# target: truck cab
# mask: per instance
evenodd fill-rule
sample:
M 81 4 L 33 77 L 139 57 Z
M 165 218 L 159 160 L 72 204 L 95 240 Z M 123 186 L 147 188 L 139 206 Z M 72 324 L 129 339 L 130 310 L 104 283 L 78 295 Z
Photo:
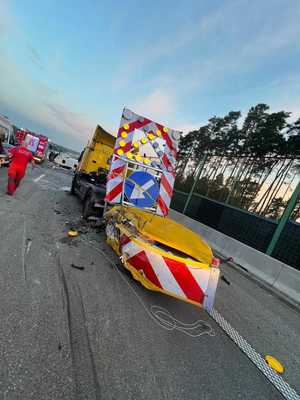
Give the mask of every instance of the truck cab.
M 98 125 L 95 130 L 93 137 L 85 148 L 79 159 L 79 164 L 74 175 L 71 188 L 71 193 L 78 196 L 82 202 L 83 205 L 82 210 L 83 217 L 87 219 L 91 217 L 101 217 L 103 214 L 105 204 L 106 186 L 106 180 L 108 172 L 116 138 Z

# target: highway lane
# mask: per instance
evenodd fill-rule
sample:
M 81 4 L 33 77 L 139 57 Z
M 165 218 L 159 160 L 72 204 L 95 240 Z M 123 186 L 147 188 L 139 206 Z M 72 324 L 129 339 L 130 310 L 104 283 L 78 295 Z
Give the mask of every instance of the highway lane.
M 205 312 L 192 306 L 146 290 L 111 265 L 107 258 L 117 263 L 117 258 L 106 244 L 103 231 L 98 233 L 81 223 L 79 201 L 65 192 L 71 181 L 71 174 L 43 166 L 29 172 L 14 198 L 5 195 L 5 169 L 0 169 L 0 319 L 1 354 L 0 393 L 4 399 L 216 399 L 278 399 L 282 398 L 278 392 Z M 287 366 L 286 378 L 293 387 L 300 390 L 298 373 L 300 364 L 299 339 L 299 313 L 229 266 L 225 266 L 223 270 L 231 284 L 221 281 L 215 306 L 229 322 L 260 352 L 270 352 L 282 358 Z M 151 318 L 149 312 L 152 305 L 164 307 L 177 319 L 186 323 L 202 320 L 212 328 L 214 336 L 205 334 L 195 339 L 178 331 L 167 331 Z M 67 230 L 73 226 L 79 227 L 82 232 L 77 239 L 67 239 Z

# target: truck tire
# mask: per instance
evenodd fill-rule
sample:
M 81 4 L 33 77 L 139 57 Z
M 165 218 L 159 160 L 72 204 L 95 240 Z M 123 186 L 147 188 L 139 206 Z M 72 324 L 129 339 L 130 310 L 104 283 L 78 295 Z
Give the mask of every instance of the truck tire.
M 76 195 L 75 186 L 76 188 L 76 174 L 75 174 L 72 181 L 70 192 L 71 195 Z
M 84 219 L 88 219 L 89 217 L 94 216 L 96 215 L 94 207 L 93 208 L 94 201 L 92 193 L 88 193 L 85 197 L 83 203 L 82 214 Z

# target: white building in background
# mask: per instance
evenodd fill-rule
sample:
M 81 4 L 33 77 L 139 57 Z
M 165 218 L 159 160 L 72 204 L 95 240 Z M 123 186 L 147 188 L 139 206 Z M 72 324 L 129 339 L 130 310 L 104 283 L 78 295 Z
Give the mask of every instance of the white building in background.
M 11 123 L 8 118 L 0 114 L 0 133 L 4 133 L 5 137 L 4 143 L 5 142 L 10 143 L 13 138 L 13 127 Z

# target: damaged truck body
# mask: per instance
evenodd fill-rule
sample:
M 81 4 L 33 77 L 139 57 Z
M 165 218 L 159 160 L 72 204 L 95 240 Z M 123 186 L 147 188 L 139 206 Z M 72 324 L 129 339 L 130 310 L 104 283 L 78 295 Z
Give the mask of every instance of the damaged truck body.
M 72 182 L 71 193 L 78 195 L 83 204 L 83 218 L 105 216 L 107 243 L 111 246 L 133 278 L 138 281 L 147 289 L 160 292 L 210 311 L 213 307 L 220 272 L 218 259 L 213 256 L 212 248 L 198 235 L 184 226 L 167 217 L 173 192 L 175 177 L 176 158 L 180 133 L 139 115 L 125 108 L 122 114 L 121 122 L 117 137 L 111 135 L 98 125 L 91 140 L 82 154 L 79 165 Z

